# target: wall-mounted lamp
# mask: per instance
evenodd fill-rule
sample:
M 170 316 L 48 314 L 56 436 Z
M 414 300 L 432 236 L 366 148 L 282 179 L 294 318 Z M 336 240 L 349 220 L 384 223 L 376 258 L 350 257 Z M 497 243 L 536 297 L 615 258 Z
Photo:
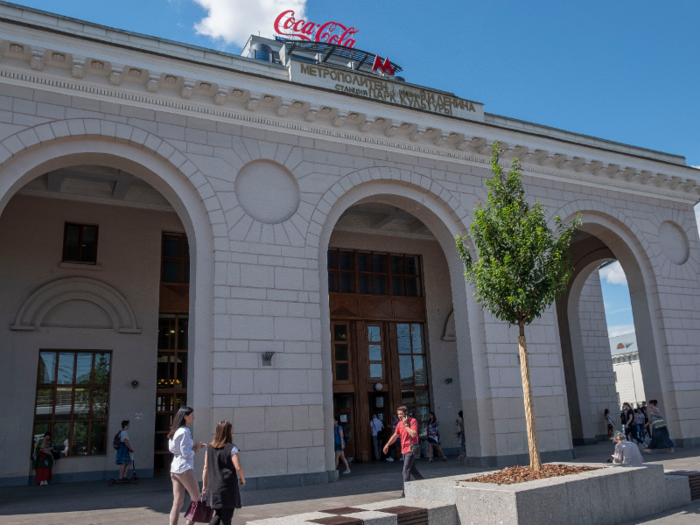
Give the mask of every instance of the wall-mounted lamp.
M 263 352 L 262 355 L 262 366 L 272 366 L 271 360 L 275 352 L 271 351 L 267 352 Z
M 139 384 L 138 381 L 134 380 L 135 381 L 132 381 L 131 385 L 134 389 L 138 387 Z
M 452 378 L 446 378 L 444 382 L 449 385 L 450 384 L 454 381 L 453 380 Z

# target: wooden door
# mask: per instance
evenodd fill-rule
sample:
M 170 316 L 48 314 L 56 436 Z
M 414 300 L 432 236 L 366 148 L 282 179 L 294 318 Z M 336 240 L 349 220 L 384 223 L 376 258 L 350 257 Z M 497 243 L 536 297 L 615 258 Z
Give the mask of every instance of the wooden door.
M 391 435 L 391 414 L 388 401 L 389 397 L 388 393 L 384 392 L 373 392 L 369 394 L 369 407 L 370 419 L 371 421 L 376 413 L 378 419 L 384 424 L 384 430 L 378 434 L 379 438 L 379 443 L 380 453 L 379 457 L 374 457 L 374 450 L 370 451 L 374 460 L 380 460 L 383 455 L 381 449 L 386 441 Z M 371 440 L 372 431 L 370 426 L 369 436 Z M 387 424 L 389 426 L 389 430 L 387 434 Z
M 339 418 L 339 423 L 343 430 L 345 442 L 345 455 L 348 460 L 356 457 L 355 421 L 354 412 L 354 395 L 350 393 L 334 394 L 334 417 Z

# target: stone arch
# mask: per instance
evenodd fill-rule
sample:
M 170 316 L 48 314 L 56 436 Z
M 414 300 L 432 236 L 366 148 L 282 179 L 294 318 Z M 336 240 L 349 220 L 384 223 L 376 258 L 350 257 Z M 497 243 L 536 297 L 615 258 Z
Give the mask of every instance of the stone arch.
M 151 133 L 131 125 L 96 119 L 66 119 L 38 125 L 16 133 L 0 141 L 0 170 L 4 168 L 5 164 L 47 143 L 61 143 L 93 139 L 126 145 L 146 151 L 168 165 L 171 170 L 176 170 L 190 181 L 201 199 L 206 202 L 212 224 L 224 222 L 219 201 L 208 180 L 188 158 L 169 142 Z M 0 180 L 0 214 L 10 196 L 32 177 L 24 176 L 9 188 L 5 189 Z
M 430 178 L 408 170 L 387 166 L 376 166 L 352 172 L 344 176 L 326 191 L 319 201 L 310 219 L 322 227 L 326 224 L 329 212 L 339 199 L 355 188 L 373 181 L 385 181 L 393 184 L 395 188 L 410 188 L 416 202 L 424 204 L 426 199 L 430 199 L 431 203 L 438 204 L 442 208 L 443 213 L 456 228 L 452 235 L 464 235 L 467 229 L 466 223 L 469 215 L 454 195 L 438 182 Z M 316 247 L 315 241 L 319 237 L 313 236 L 306 236 L 308 246 Z
M 636 334 L 647 398 L 657 398 L 662 406 L 665 397 L 672 396 L 669 359 L 666 349 L 666 338 L 660 316 L 661 307 L 657 292 L 657 281 L 660 276 L 660 263 L 657 253 L 638 224 L 620 210 L 599 201 L 586 200 L 567 204 L 555 213 L 566 221 L 572 220 L 578 213 L 582 221 L 581 231 L 597 238 L 601 245 L 589 253 L 583 253 L 576 263 L 576 270 L 567 291 L 557 305 L 561 338 L 569 337 L 570 351 L 582 351 L 581 334 L 578 320 L 572 320 L 572 315 L 577 315 L 581 289 L 592 272 L 607 260 L 617 259 L 625 272 L 628 281 Z M 573 392 L 569 391 L 572 382 L 567 381 L 567 396 L 578 395 L 588 389 L 588 384 L 578 384 Z M 580 369 L 575 374 L 577 381 L 585 381 Z M 579 400 L 579 404 L 583 409 L 587 399 Z M 562 349 L 566 352 L 566 344 L 562 338 Z M 674 407 L 675 401 L 668 400 Z
M 456 341 L 456 328 L 454 316 L 454 309 L 449 314 L 446 320 L 443 331 L 442 340 L 447 341 Z
M 211 384 L 214 324 L 213 307 L 214 253 L 216 246 L 228 246 L 224 217 L 219 201 L 207 179 L 187 157 L 166 141 L 150 133 L 132 126 L 94 119 L 70 119 L 36 126 L 17 133 L 0 142 L 0 215 L 9 200 L 27 182 L 49 171 L 87 163 L 104 165 L 126 171 L 144 180 L 161 193 L 171 204 L 182 221 L 190 242 L 193 279 L 190 288 L 190 348 L 196 348 L 197 356 L 193 361 L 188 382 L 193 392 L 188 396 L 188 402 L 198 410 L 198 424 L 209 429 L 212 403 Z
M 399 207 L 413 214 L 429 228 L 440 244 L 448 263 L 453 300 L 462 402 L 466 419 L 475 422 L 468 430 L 468 455 L 477 456 L 494 455 L 495 447 L 490 437 L 493 433 L 493 421 L 491 415 L 482 414 L 476 399 L 488 397 L 489 379 L 486 374 L 475 374 L 473 370 L 486 368 L 485 357 L 481 351 L 472 352 L 472 348 L 482 348 L 485 340 L 484 320 L 481 310 L 474 300 L 471 289 L 463 277 L 464 267 L 455 247 L 454 235 L 462 235 L 468 229 L 465 223 L 468 214 L 459 204 L 456 198 L 441 186 L 428 178 L 402 170 L 384 167 L 364 169 L 344 177 L 323 196 L 311 219 L 320 225 L 320 234 L 309 239 L 308 246 L 318 250 L 323 378 L 323 401 L 325 414 L 333 414 L 333 390 L 331 364 L 330 320 L 326 255 L 332 231 L 343 212 L 358 202 L 377 202 Z M 334 462 L 332 446 L 326 448 L 326 460 L 328 468 L 333 468 Z M 326 435 L 327 443 L 332 443 L 332 428 L 327 426 Z
M 130 305 L 124 296 L 108 284 L 94 279 L 82 277 L 69 277 L 50 282 L 44 285 L 29 296 L 20 307 L 11 330 L 30 331 L 40 328 L 45 316 L 53 309 L 62 304 L 71 301 L 83 301 L 91 303 L 102 309 L 111 319 L 113 329 L 119 333 L 126 334 L 137 334 L 142 331 L 137 325 L 136 317 Z

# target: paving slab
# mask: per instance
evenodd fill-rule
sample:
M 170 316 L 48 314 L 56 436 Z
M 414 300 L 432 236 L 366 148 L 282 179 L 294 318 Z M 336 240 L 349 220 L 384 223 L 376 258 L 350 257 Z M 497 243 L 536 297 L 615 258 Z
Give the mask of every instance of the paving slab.
M 70 483 L 45 487 L 12 487 L 0 488 L 0 524 L 5 525 L 116 525 L 161 525 L 166 522 L 172 502 L 172 490 L 169 478 L 142 479 L 139 485 L 107 487 L 106 482 Z M 391 463 L 353 464 L 351 474 L 332 484 L 269 490 L 247 491 L 242 494 L 244 508 L 236 510 L 233 525 L 244 525 L 253 520 L 313 512 L 348 506 L 377 511 L 373 504 L 395 503 L 402 490 L 401 472 L 402 462 Z M 677 449 L 675 454 L 662 453 L 645 456 L 646 463 L 662 463 L 667 470 L 698 470 L 700 466 L 700 448 L 690 449 Z M 625 522 L 625 525 L 697 525 L 700 521 L 700 502 L 696 502 L 681 510 L 659 514 L 645 520 Z M 427 464 L 426 460 L 418 460 L 417 467 L 428 478 L 456 476 L 460 477 L 492 469 L 465 468 L 453 456 L 445 463 Z M 608 442 L 576 448 L 578 463 L 604 463 L 614 448 Z M 406 504 L 406 500 L 398 500 L 397 506 Z

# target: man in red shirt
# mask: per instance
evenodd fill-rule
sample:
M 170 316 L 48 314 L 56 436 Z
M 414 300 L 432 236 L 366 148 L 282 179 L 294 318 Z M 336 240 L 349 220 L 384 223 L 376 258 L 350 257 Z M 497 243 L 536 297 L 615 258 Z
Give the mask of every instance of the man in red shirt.
M 403 475 L 404 487 L 406 482 L 410 480 L 412 474 L 416 480 L 420 480 L 424 479 L 415 466 L 414 456 L 411 450 L 411 444 L 419 444 L 418 429 L 418 425 L 416 419 L 408 417 L 408 411 L 406 406 L 401 406 L 397 409 L 397 413 L 400 420 L 396 427 L 395 432 L 384 447 L 384 454 L 386 455 L 390 446 L 399 438 L 401 443 L 401 451 L 403 455 Z M 405 494 L 405 488 L 402 496 L 403 498 Z

